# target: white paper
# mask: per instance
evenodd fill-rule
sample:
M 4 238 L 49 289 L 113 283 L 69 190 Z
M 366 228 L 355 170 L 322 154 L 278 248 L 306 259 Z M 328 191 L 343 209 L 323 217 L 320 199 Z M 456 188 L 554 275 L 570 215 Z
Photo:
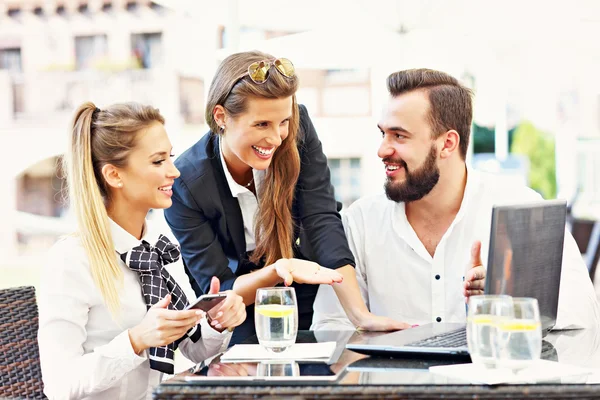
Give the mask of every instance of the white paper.
M 336 342 L 323 342 L 321 343 L 306 343 L 294 344 L 284 351 L 280 353 L 276 353 L 266 350 L 263 346 L 256 344 L 241 344 L 235 345 L 220 357 L 222 362 L 242 362 L 253 361 L 276 360 L 294 360 L 309 361 L 328 362 L 336 349 Z
M 556 380 L 567 377 L 583 375 L 587 375 L 595 372 L 591 369 L 546 360 L 538 360 L 533 362 L 526 368 L 516 371 L 504 368 L 485 368 L 475 363 L 439 366 L 434 366 L 429 368 L 430 372 L 441 375 L 469 382 L 475 384 L 520 384 L 533 383 Z

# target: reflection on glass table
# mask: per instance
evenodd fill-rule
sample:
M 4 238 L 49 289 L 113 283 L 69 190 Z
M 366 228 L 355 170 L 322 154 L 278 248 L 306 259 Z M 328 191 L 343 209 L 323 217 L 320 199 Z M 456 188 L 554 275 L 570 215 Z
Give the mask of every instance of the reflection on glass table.
M 298 385 L 319 383 L 326 384 L 335 382 L 343 376 L 344 369 L 332 370 L 331 366 L 324 363 L 299 363 L 293 360 L 285 361 L 266 361 L 255 363 L 222 363 L 219 356 L 209 361 L 198 365 L 188 374 L 184 376 L 185 381 L 207 385 L 230 385 L 251 384 L 264 385 L 269 383 Z
M 467 362 L 464 358 L 450 357 L 440 358 L 431 357 L 427 358 L 406 356 L 400 358 L 366 357 L 351 363 L 347 368 L 348 373 L 342 383 L 346 381 L 350 375 L 354 376 L 353 384 L 376 385 L 459 385 L 469 384 L 467 380 L 457 379 L 430 373 L 429 366 L 460 364 Z M 542 359 L 592 369 L 591 374 L 574 376 L 542 382 L 546 384 L 600 384 L 600 331 L 596 329 L 566 331 L 552 332 L 545 337 L 542 343 Z M 371 335 L 355 335 L 349 341 L 365 340 Z

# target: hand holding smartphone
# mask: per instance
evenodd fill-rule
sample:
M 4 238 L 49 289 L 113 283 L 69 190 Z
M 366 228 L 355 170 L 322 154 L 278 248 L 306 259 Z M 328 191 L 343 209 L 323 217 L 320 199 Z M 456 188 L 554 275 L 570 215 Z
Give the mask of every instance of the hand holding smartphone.
M 213 308 L 226 299 L 227 295 L 226 293 L 218 293 L 214 294 L 206 294 L 199 297 L 193 302 L 189 304 L 186 308 L 186 310 L 193 309 L 198 309 L 207 312 Z

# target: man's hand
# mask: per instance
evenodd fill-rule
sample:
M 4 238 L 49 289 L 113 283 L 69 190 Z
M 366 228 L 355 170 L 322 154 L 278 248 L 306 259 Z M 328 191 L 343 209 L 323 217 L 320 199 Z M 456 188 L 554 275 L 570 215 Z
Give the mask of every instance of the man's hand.
M 480 255 L 481 245 L 481 241 L 476 241 L 473 245 L 471 251 L 471 258 L 469 267 L 464 279 L 463 288 L 463 294 L 465 297 L 465 301 L 468 301 L 468 298 L 473 295 L 480 295 L 484 293 L 486 271 L 482 264 Z

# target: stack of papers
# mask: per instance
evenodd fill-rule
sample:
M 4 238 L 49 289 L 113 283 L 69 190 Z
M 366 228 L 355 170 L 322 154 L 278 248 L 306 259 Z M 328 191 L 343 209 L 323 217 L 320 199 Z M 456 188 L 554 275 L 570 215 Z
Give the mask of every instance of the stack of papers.
M 558 380 L 562 378 L 588 375 L 594 371 L 590 369 L 546 360 L 538 360 L 533 362 L 526 368 L 515 371 L 503 368 L 491 368 L 487 369 L 477 364 L 463 364 L 440 366 L 434 366 L 429 368 L 430 372 L 452 378 L 468 382 L 474 384 L 523 384 L 543 382 Z
M 221 356 L 221 362 L 255 362 L 275 360 L 289 360 L 309 362 L 323 362 L 328 363 L 332 356 L 336 348 L 336 342 L 324 342 L 320 343 L 306 343 L 294 344 L 284 351 L 280 353 L 276 353 L 266 350 L 263 346 L 256 344 L 239 344 L 234 346 Z

